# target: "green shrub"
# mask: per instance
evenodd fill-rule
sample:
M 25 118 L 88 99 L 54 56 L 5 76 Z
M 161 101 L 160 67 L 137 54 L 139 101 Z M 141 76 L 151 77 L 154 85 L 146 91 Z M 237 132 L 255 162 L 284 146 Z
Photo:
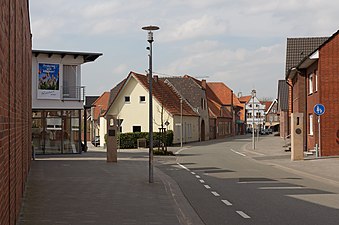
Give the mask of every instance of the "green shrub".
M 146 139 L 146 145 L 149 146 L 149 136 L 148 132 L 134 132 L 132 133 L 121 133 L 118 138 L 119 140 L 121 150 L 122 149 L 126 149 L 137 148 L 137 140 L 140 139 Z M 171 131 L 167 131 L 166 136 L 166 137 L 161 138 L 161 134 L 158 132 L 153 132 L 153 146 L 155 147 L 159 146 L 160 142 L 164 143 L 168 146 L 172 146 L 173 142 L 173 131 L 169 130 Z

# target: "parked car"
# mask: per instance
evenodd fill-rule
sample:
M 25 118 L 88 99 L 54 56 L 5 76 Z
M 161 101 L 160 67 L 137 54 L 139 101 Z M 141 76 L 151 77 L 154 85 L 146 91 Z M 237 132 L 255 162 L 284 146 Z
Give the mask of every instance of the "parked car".
M 269 134 L 269 133 L 268 129 L 261 129 L 260 132 L 261 135 L 265 135 Z
M 268 130 L 268 134 L 273 134 L 273 130 L 270 128 L 268 129 L 266 130 Z
M 91 143 L 96 147 L 100 146 L 100 136 L 96 136 L 94 139 L 94 141 L 93 139 Z

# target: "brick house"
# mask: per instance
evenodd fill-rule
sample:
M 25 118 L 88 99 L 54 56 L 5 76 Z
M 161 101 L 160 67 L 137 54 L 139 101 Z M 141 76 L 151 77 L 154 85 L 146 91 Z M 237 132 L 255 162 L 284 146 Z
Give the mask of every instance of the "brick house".
M 316 144 L 320 144 L 320 156 L 330 156 L 339 155 L 339 91 L 339 81 L 338 77 L 339 71 L 339 40 L 338 31 L 328 38 L 308 38 L 288 39 L 287 46 L 287 54 L 286 77 L 292 85 L 292 94 L 290 97 L 290 103 L 292 107 L 292 113 L 296 112 L 303 113 L 304 117 L 304 151 L 309 151 L 314 149 Z M 313 112 L 314 105 L 318 103 L 325 105 L 326 110 L 325 114 L 320 117 L 321 126 L 319 135 L 317 115 Z M 289 64 L 288 57 L 291 57 L 292 48 L 296 55 L 302 52 L 304 57 L 294 64 Z M 320 143 L 318 137 L 318 136 L 320 136 Z
M 1 41 L 0 50 L 0 140 L 0 225 L 13 225 L 17 223 L 26 181 L 30 166 L 31 158 L 31 123 L 32 121 L 31 100 L 31 35 L 29 17 L 29 5 L 28 1 L 1 1 L 0 8 L 1 12 L 0 31 L 0 37 Z
M 278 87 L 277 110 L 279 118 L 279 129 L 280 137 L 285 139 L 289 137 L 290 133 L 290 124 L 289 126 L 290 121 L 289 106 L 288 102 L 289 98 L 289 87 L 286 81 L 284 80 L 279 80 L 278 83 Z

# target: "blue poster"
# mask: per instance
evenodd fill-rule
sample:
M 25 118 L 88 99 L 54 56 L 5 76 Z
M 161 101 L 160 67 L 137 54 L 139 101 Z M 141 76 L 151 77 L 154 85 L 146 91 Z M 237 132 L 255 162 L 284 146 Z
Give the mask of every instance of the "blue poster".
M 38 89 L 41 90 L 59 90 L 59 64 L 51 64 L 39 63 L 38 74 L 38 78 L 39 80 L 38 85 Z

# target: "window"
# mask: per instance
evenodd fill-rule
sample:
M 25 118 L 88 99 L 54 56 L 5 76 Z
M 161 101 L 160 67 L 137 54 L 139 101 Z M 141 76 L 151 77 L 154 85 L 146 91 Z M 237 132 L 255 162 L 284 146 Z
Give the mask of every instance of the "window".
M 313 74 L 310 74 L 309 77 L 309 94 L 312 94 L 313 92 Z
M 81 95 L 78 92 L 79 87 L 77 85 L 77 66 L 75 65 L 64 65 L 63 68 L 63 98 L 77 98 Z
M 145 103 L 146 101 L 146 100 L 145 96 L 140 96 L 140 103 Z
M 125 96 L 125 103 L 130 103 L 130 96 Z
M 133 126 L 133 132 L 141 132 L 141 126 Z
M 309 135 L 313 135 L 313 114 L 309 114 Z
M 315 92 L 318 91 L 318 72 L 316 69 L 315 74 L 315 86 L 314 84 L 315 88 Z

